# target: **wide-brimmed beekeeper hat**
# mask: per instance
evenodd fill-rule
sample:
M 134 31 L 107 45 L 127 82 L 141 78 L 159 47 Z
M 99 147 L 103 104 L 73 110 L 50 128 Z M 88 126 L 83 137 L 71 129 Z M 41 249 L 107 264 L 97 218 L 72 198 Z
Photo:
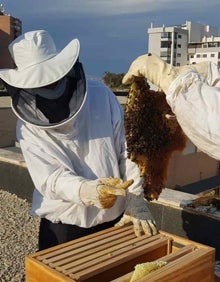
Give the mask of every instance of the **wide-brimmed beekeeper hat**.
M 55 44 L 52 38 L 48 32 L 44 30 L 33 31 L 27 32 L 15 39 L 9 46 L 9 50 L 16 66 L 14 69 L 0 69 L 0 78 L 10 85 L 19 88 L 36 88 L 48 85 L 59 80 L 69 72 L 74 65 L 78 58 L 80 49 L 80 44 L 78 39 L 74 39 L 65 46 L 65 48 L 58 52 Z
M 78 39 L 74 39 L 62 50 L 58 52 L 54 42 L 50 34 L 44 30 L 37 30 L 25 33 L 13 41 L 9 46 L 9 50 L 16 66 L 14 69 L 0 69 L 0 77 L 6 84 L 7 90 L 12 99 L 12 109 L 19 119 L 32 125 L 43 128 L 56 128 L 65 124 L 69 124 L 81 110 L 87 97 L 86 81 L 83 67 L 79 60 L 79 55 L 80 45 Z M 57 82 L 51 87 L 45 87 L 54 83 Z

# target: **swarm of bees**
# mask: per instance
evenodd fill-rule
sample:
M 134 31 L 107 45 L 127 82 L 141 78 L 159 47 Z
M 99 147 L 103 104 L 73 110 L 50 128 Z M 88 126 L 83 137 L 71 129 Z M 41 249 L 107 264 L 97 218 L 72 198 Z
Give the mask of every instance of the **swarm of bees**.
M 151 90 L 149 85 L 145 78 L 141 77 L 135 77 L 130 89 L 127 102 L 125 108 L 125 125 L 128 153 L 128 157 L 139 166 L 144 182 L 143 186 L 145 198 L 149 201 L 157 199 L 165 186 L 165 182 L 167 178 L 168 165 L 172 154 L 175 151 L 182 151 L 186 145 L 186 137 L 166 101 L 165 95 L 163 92 Z

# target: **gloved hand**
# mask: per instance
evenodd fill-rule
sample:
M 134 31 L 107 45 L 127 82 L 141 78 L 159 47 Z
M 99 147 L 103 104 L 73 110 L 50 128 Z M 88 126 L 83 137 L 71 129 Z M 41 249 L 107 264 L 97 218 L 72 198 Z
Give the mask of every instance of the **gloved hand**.
M 149 237 L 158 233 L 156 226 L 156 224 L 152 216 L 150 211 L 147 206 L 147 201 L 144 199 L 143 194 L 137 195 L 136 195 L 132 193 L 128 193 L 127 204 L 123 217 L 121 219 L 115 226 L 123 226 L 129 223 L 133 223 L 134 231 L 137 237 L 144 233 Z
M 115 203 L 117 196 L 126 196 L 126 190 L 133 182 L 133 180 L 129 180 L 124 182 L 120 179 L 119 178 L 115 178 L 109 177 L 111 178 L 102 178 L 92 181 L 87 181 L 82 184 L 80 190 L 80 197 L 82 201 L 86 206 L 91 206 L 89 205 L 95 206 L 101 209 L 108 209 L 112 207 Z
M 182 67 L 175 67 L 167 63 L 159 57 L 151 53 L 140 56 L 133 61 L 127 73 L 123 78 L 122 83 L 125 84 L 131 84 L 133 80 L 133 76 L 143 76 L 148 80 L 166 93 L 170 85 L 174 79 L 182 73 L 191 70 L 197 71 L 201 75 L 206 79 L 208 75 L 208 70 L 209 62 L 202 62 L 197 64 L 181 66 Z

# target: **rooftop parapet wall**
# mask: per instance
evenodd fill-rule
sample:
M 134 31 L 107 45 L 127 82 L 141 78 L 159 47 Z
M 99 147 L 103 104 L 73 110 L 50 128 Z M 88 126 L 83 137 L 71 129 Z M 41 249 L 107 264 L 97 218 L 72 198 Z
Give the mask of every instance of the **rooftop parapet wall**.
M 11 108 L 10 102 L 10 98 L 8 97 L 0 97 L 0 148 L 14 146 L 14 145 L 16 141 L 16 123 L 17 119 Z

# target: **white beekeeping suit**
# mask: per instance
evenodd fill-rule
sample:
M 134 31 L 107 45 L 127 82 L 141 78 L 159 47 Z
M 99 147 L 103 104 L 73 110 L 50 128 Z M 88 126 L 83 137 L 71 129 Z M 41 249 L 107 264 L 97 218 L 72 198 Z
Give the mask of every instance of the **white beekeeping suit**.
M 143 230 L 148 236 L 158 233 L 155 224 L 142 193 L 142 181 L 138 167 L 127 158 L 126 143 L 124 129 L 123 111 L 115 95 L 100 81 L 86 81 L 82 65 L 79 61 L 79 42 L 76 38 L 70 42 L 59 54 L 51 37 L 45 30 L 27 32 L 11 43 L 9 49 L 17 67 L 14 69 L 0 70 L 0 78 L 4 81 L 9 92 L 12 97 L 12 108 L 19 119 L 17 127 L 17 136 L 29 171 L 35 186 L 33 197 L 32 213 L 53 223 L 75 225 L 85 229 L 112 221 L 122 216 L 119 226 L 129 222 L 133 222 L 135 232 L 138 236 Z

